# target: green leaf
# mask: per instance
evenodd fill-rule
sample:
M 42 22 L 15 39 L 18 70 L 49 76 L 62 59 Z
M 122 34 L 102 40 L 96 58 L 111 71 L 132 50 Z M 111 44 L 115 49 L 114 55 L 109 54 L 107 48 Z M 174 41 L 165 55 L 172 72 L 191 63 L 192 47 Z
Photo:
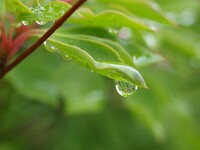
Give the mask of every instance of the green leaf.
M 137 16 L 145 18 L 152 20 L 169 25 L 176 25 L 174 24 L 176 23 L 171 20 L 160 10 L 159 5 L 152 1 L 148 1 L 132 0 L 120 1 L 122 0 L 115 0 L 115 3 L 111 2 L 112 1 L 102 0 L 98 0 L 100 4 L 104 5 L 106 7 L 123 11 L 124 12 L 131 13 Z
M 65 43 L 59 41 L 53 40 L 49 40 L 47 41 L 56 47 L 56 49 L 57 49 L 61 51 L 65 54 L 77 61 L 83 65 L 100 74 L 108 77 L 115 80 L 123 80 L 131 83 L 143 88 L 147 88 L 147 87 L 144 80 L 138 71 L 132 67 L 126 65 L 121 62 L 120 61 L 120 57 L 117 56 L 119 55 L 114 55 L 118 52 L 113 53 L 112 49 L 108 49 L 108 46 L 100 42 L 85 40 L 88 42 L 84 42 L 84 40 L 80 39 L 77 38 L 75 44 L 72 40 L 71 43 L 67 39 Z M 100 45 L 102 47 L 99 49 Z
M 42 22 L 54 21 L 58 19 L 67 11 L 71 8 L 71 5 L 68 4 L 64 2 L 58 1 L 53 1 L 55 2 L 51 2 L 46 5 L 41 5 L 35 6 L 31 8 L 31 14 L 20 14 L 19 18 L 18 18 L 19 20 L 28 21 L 44 21 Z
M 79 45 L 80 47 L 81 42 L 89 42 L 87 43 L 91 46 L 87 47 L 88 46 L 83 47 L 83 49 L 91 49 L 90 47 L 92 46 L 91 43 L 98 44 L 100 44 L 101 46 L 98 47 L 98 49 L 95 50 L 95 55 L 98 52 L 104 53 L 104 50 L 105 48 L 109 50 L 106 52 L 105 53 L 109 52 L 108 51 L 114 52 L 116 56 L 113 57 L 118 57 L 117 60 L 118 63 L 118 59 L 119 60 L 126 64 L 133 66 L 133 62 L 131 57 L 121 45 L 116 42 L 113 41 L 108 39 L 102 38 L 98 38 L 93 36 L 83 35 L 75 34 L 77 35 L 67 34 L 63 34 L 58 31 L 51 37 L 54 38 L 57 40 L 62 41 L 69 44 L 74 44 Z M 88 53 L 90 53 L 94 51 L 93 49 Z M 103 43 L 103 47 L 101 50 L 101 48 Z M 99 48 L 100 48 L 100 50 L 98 50 Z M 68 33 L 71 31 L 67 32 Z M 80 40 L 78 41 L 75 40 Z M 76 41 L 76 43 L 74 42 L 75 41 Z M 95 57 L 94 55 L 93 57 Z M 104 58 L 106 58 L 105 56 Z
M 5 0 L 1 0 L 0 3 L 0 16 L 4 16 L 5 12 Z
M 103 43 L 103 42 L 98 41 L 91 38 L 89 40 L 88 36 L 82 37 L 82 38 L 78 36 L 68 35 L 59 35 L 59 39 L 58 36 L 54 36 L 50 39 L 53 39 L 57 41 L 71 45 L 75 45 L 75 46 L 80 48 L 87 52 L 88 53 L 96 60 L 100 62 L 105 62 L 114 63 L 123 62 L 123 61 L 121 57 L 113 48 L 108 45 Z
M 154 29 L 150 26 L 146 24 L 141 20 L 137 18 L 132 18 L 124 13 L 123 13 L 119 11 L 111 10 L 107 10 L 102 12 L 98 14 L 94 14 L 90 9 L 82 9 L 77 12 L 81 15 L 80 16 L 72 17 L 69 20 L 69 22 L 80 24 L 86 26 L 94 27 L 113 28 L 119 28 L 124 26 L 129 28 L 133 30 L 138 29 L 140 29 L 154 31 Z
M 16 13 L 20 15 L 21 14 L 31 14 L 31 12 L 28 7 L 21 2 L 22 1 L 16 0 L 6 0 L 5 3 L 5 5 L 8 11 Z
M 54 36 L 58 35 L 56 34 L 62 34 L 60 35 L 64 34 L 79 35 L 92 36 L 93 38 L 96 37 L 102 38 L 110 40 L 113 40 L 113 42 L 116 38 L 110 34 L 108 30 L 104 28 L 93 27 L 89 27 L 75 26 L 68 26 L 66 27 L 67 26 L 63 27 L 57 30 L 53 35 Z M 44 30 L 44 31 L 45 32 L 47 29 Z

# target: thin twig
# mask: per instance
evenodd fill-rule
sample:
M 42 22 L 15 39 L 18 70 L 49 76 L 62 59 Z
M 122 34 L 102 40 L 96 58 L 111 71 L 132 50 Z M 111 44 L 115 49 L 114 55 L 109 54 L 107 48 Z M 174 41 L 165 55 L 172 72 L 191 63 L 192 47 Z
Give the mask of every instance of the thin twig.
M 87 1 L 88 0 L 79 0 L 76 4 L 72 6 L 72 8 L 63 15 L 59 20 L 55 22 L 53 26 L 41 37 L 29 48 L 23 53 L 15 60 L 10 64 L 5 67 L 0 73 L 0 79 L 1 79 L 11 70 L 15 67 L 22 61 L 26 58 L 33 52 L 49 38 L 63 23 L 78 9 L 83 3 Z

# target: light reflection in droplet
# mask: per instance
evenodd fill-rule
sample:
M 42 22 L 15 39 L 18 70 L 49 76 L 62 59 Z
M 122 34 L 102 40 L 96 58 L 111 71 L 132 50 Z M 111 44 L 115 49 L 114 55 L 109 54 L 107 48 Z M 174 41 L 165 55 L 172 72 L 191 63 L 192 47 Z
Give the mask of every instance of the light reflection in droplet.
M 119 94 L 124 97 L 126 97 L 131 95 L 137 91 L 138 89 L 138 87 L 137 86 L 124 81 L 116 81 L 116 89 Z

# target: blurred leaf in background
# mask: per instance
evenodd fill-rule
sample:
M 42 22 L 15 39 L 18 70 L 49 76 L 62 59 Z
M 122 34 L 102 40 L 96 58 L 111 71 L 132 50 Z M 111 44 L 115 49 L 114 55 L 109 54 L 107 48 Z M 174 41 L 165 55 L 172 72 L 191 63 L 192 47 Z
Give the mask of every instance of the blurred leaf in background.
M 90 0 L 75 13 L 47 42 L 54 44 L 48 47 L 44 45 L 9 73 L 0 83 L 0 150 L 85 150 L 158 150 L 200 150 L 200 144 L 200 41 L 200 9 L 199 0 L 154 0 L 115 0 L 111 1 L 103 0 Z M 39 32 L 22 47 L 22 51 L 31 45 L 38 37 L 52 25 L 52 21 L 61 16 L 64 12 L 60 12 L 51 21 L 45 18 L 49 16 L 41 10 L 39 15 L 28 8 L 37 6 L 37 1 L 22 0 L 24 8 L 30 10 L 22 13 L 18 12 L 12 15 L 20 21 L 29 21 L 33 24 L 37 20 L 47 23 L 43 25 L 38 25 L 37 29 Z M 114 80 L 120 79 L 143 88 L 144 82 L 148 85 L 149 90 L 139 88 L 136 93 L 128 97 L 122 97 L 116 92 Z M 121 66 L 131 68 L 137 71 L 141 77 L 139 82 L 134 78 L 130 78 L 123 69 L 101 69 L 102 66 Z M 41 0 L 39 5 L 47 7 L 54 1 Z M 1 16 L 5 15 L 4 1 L 0 1 L 0 11 Z M 69 8 L 69 4 L 55 2 L 64 7 L 66 12 Z M 101 64 L 96 66 L 92 64 Z

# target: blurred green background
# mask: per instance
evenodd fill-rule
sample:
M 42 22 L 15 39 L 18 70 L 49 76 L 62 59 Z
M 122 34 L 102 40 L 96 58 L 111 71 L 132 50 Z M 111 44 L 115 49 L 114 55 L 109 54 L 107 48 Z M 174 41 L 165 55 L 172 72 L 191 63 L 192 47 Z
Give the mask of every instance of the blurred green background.
M 164 57 L 164 61 L 147 66 L 139 69 L 150 89 L 150 90 L 139 89 L 136 93 L 129 97 L 125 98 L 121 97 L 116 91 L 114 81 L 92 72 L 88 69 L 81 66 L 72 60 L 65 61 L 58 55 L 46 52 L 42 46 L 33 54 L 19 65 L 2 80 L 0 82 L 0 150 L 135 150 L 200 150 L 200 41 L 200 1 L 196 0 L 156 0 L 161 9 L 165 12 L 169 18 L 173 19 L 180 24 L 176 27 L 170 27 L 153 34 L 149 33 L 145 33 L 147 47 Z

